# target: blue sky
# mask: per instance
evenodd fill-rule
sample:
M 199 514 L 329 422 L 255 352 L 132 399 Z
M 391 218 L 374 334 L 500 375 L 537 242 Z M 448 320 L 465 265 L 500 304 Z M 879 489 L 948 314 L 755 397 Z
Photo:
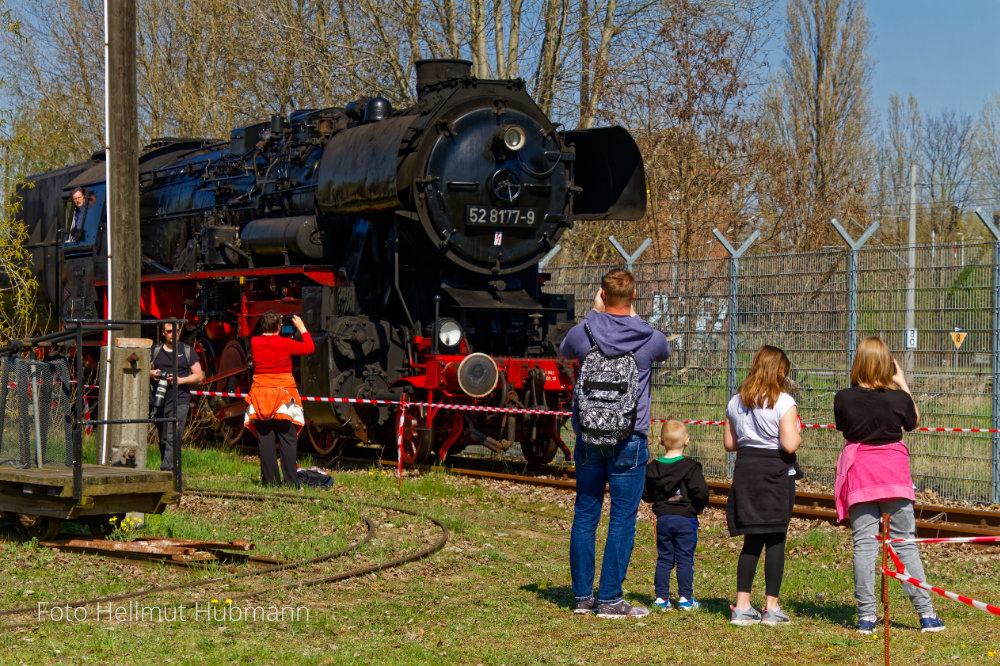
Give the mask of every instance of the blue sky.
M 948 108 L 977 117 L 985 101 L 1000 89 L 1000 0 L 868 0 L 867 8 L 872 36 L 870 53 L 876 61 L 872 84 L 872 102 L 875 109 L 884 111 L 891 93 L 898 93 L 905 99 L 910 93 L 915 96 L 922 112 L 935 115 Z

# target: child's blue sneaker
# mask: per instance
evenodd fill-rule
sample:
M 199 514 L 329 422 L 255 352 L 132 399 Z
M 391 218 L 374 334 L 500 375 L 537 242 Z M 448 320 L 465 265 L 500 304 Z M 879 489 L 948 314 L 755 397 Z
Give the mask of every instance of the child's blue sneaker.
M 654 602 L 655 606 L 662 611 L 667 611 L 672 610 L 672 605 L 669 599 L 664 599 L 660 597 L 657 597 Z
M 919 618 L 922 632 L 939 632 L 945 630 L 945 623 L 938 617 L 936 613 L 931 613 L 926 615 L 921 615 Z
M 857 634 L 871 635 L 876 631 L 877 619 L 874 615 L 868 617 L 862 617 L 858 619 L 856 627 Z
M 680 597 L 678 603 L 678 609 L 685 611 L 689 611 L 696 610 L 700 608 L 700 603 L 695 599 L 693 597 L 689 599 L 685 597 Z

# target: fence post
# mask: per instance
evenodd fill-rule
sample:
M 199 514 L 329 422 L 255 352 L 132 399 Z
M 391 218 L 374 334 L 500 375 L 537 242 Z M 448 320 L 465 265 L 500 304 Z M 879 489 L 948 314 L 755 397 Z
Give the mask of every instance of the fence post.
M 614 236 L 609 236 L 609 240 L 615 248 L 624 259 L 626 263 L 626 270 L 632 271 L 634 263 L 639 257 L 652 243 L 652 239 L 647 237 L 634 253 L 629 254 Z
M 738 322 L 738 289 L 739 259 L 759 236 L 759 231 L 754 231 L 738 250 L 731 245 L 717 228 L 712 232 L 730 255 L 729 268 L 729 296 L 728 315 L 729 319 L 727 361 L 727 403 L 730 396 L 734 395 L 737 390 L 737 344 Z M 736 453 L 728 452 L 726 462 L 726 474 L 728 478 L 732 476 Z
M 561 244 L 556 244 L 538 263 L 538 270 L 544 270 L 550 261 L 559 253 L 562 248 Z
M 858 251 L 874 233 L 879 227 L 879 221 L 874 221 L 856 242 L 835 218 L 830 222 L 848 245 L 848 284 L 847 361 L 848 375 L 853 364 L 854 356 L 857 345 L 857 299 L 858 293 L 857 270 L 857 255 Z
M 990 221 L 985 218 L 977 207 L 975 214 L 991 233 L 994 239 L 992 283 L 992 398 L 991 423 L 991 430 L 1000 429 L 1000 230 Z M 1000 503 L 1000 433 L 991 432 L 991 485 L 992 503 L 996 504 Z

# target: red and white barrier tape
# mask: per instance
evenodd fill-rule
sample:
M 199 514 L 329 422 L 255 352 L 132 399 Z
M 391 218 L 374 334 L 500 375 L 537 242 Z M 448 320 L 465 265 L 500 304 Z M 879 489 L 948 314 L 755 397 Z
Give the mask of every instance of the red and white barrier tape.
M 889 546 L 889 552 L 895 564 L 902 571 L 893 571 L 886 568 L 879 567 L 880 571 L 889 576 L 947 598 L 954 600 L 995 615 L 1000 616 L 1000 608 L 968 597 L 951 592 L 942 589 L 906 575 L 900 572 L 905 570 L 891 546 Z
M 572 415 L 570 411 L 545 410 L 518 408 L 511 408 L 456 404 L 444 404 L 424 402 L 407 402 L 409 406 L 432 407 L 461 411 L 518 414 L 558 416 L 563 417 Z M 369 405 L 399 405 L 398 401 L 388 400 L 330 397 L 301 396 L 301 400 L 308 402 L 337 403 L 345 403 Z M 915 430 L 931 432 L 994 433 L 1000 433 L 1000 429 L 972 428 L 942 428 L 920 427 Z M 190 390 L 191 395 L 201 396 L 243 398 L 247 395 L 240 392 L 233 392 L 198 390 Z M 726 424 L 726 420 L 682 420 L 684 424 L 721 426 Z M 835 429 L 834 424 L 803 424 L 802 428 Z M 664 423 L 668 419 L 652 419 L 651 423 Z M 100 388 L 95 385 L 84 385 L 88 388 Z
M 932 538 L 890 539 L 888 543 L 991 543 L 1000 542 L 1000 536 L 979 536 L 981 537 Z

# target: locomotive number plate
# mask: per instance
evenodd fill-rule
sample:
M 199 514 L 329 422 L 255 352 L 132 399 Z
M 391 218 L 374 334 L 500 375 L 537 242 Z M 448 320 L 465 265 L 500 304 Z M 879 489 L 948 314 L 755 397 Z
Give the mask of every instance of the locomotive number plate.
M 473 206 L 467 206 L 467 224 L 479 226 L 494 227 L 529 227 L 534 225 L 539 216 L 534 209 L 510 209 L 493 207 Z

